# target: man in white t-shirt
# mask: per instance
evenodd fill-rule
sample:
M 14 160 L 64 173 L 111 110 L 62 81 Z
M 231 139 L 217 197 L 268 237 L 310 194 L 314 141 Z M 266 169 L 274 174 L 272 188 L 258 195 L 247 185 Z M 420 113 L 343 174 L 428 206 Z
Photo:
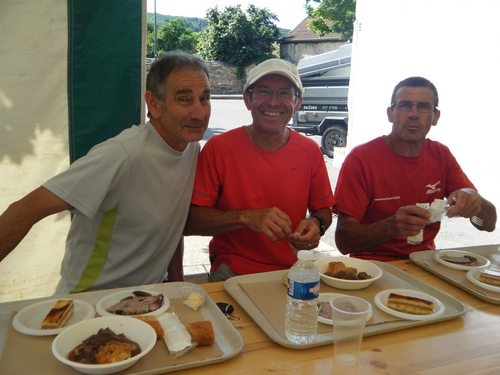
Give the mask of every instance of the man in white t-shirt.
M 125 130 L 118 135 L 92 148 L 87 155 L 74 162 L 68 170 L 54 177 L 9 207 L 0 217 L 0 260 L 9 254 L 24 237 L 35 223 L 48 216 L 69 209 L 74 215 L 68 235 L 65 253 L 61 268 L 61 279 L 56 290 L 56 294 L 156 283 L 162 282 L 166 269 L 169 281 L 183 281 L 182 259 L 183 255 L 182 232 L 187 218 L 198 154 L 200 149 L 199 141 L 207 128 L 210 115 L 210 90 L 208 69 L 201 59 L 183 52 L 167 52 L 152 65 L 147 78 L 145 98 L 148 108 L 149 122 Z

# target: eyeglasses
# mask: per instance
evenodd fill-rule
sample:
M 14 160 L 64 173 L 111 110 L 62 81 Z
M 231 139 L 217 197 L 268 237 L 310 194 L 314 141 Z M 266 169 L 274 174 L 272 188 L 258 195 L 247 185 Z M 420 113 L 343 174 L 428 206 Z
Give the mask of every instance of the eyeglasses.
M 248 92 L 253 94 L 260 99 L 267 100 L 271 98 L 274 92 L 276 92 L 279 99 L 282 100 L 286 100 L 293 101 L 297 94 L 294 89 L 284 89 L 272 90 L 268 88 L 262 87 L 247 89 Z
M 430 113 L 438 109 L 437 108 L 437 107 L 432 104 L 428 102 L 420 102 L 414 103 L 410 101 L 402 101 L 394 103 L 391 104 L 391 108 L 401 112 L 410 112 L 415 105 L 417 108 L 418 112 L 423 113 Z

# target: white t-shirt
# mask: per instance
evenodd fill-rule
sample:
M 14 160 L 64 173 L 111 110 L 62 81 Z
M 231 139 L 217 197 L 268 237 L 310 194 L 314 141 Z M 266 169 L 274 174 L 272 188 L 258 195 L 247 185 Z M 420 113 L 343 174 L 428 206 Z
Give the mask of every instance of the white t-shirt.
M 71 211 L 74 215 L 68 236 L 61 271 L 61 279 L 56 290 L 56 294 L 157 283 L 161 282 L 179 241 L 187 218 L 192 191 L 197 160 L 200 147 L 198 142 L 191 142 L 183 152 L 178 152 L 166 144 L 150 122 L 124 130 L 117 136 L 97 145 L 85 156 L 73 163 L 68 170 L 47 181 L 43 186 L 75 208 Z

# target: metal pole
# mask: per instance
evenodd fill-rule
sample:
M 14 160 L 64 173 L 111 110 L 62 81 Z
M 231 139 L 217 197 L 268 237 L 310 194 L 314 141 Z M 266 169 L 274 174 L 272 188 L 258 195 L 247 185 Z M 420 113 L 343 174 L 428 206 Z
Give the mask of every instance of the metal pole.
M 157 19 L 156 14 L 157 16 L 156 9 L 156 0 L 154 0 L 154 55 L 155 61 L 157 58 Z

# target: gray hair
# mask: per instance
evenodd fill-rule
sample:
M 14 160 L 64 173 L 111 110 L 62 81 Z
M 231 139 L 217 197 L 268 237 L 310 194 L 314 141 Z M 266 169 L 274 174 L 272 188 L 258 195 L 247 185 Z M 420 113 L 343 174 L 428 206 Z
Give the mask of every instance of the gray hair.
M 146 90 L 152 92 L 155 97 L 161 100 L 165 100 L 166 90 L 166 81 L 169 75 L 180 70 L 196 71 L 203 72 L 209 80 L 209 70 L 205 62 L 198 57 L 179 50 L 175 50 L 173 51 L 168 51 L 160 57 L 152 64 L 146 80 Z

